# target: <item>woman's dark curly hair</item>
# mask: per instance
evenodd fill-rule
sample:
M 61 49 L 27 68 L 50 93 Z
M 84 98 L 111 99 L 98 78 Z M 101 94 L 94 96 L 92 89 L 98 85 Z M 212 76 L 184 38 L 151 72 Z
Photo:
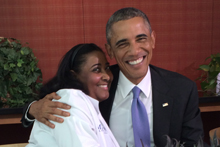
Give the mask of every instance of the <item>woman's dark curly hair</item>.
M 84 86 L 78 79 L 76 75 L 77 74 L 79 74 L 83 65 L 86 61 L 86 58 L 88 54 L 95 51 L 99 51 L 103 53 L 103 55 L 105 55 L 101 48 L 96 45 L 92 43 L 88 44 L 79 44 L 75 46 L 66 53 L 61 61 L 57 72 L 55 76 L 45 84 L 43 86 L 40 91 L 39 96 L 39 98 L 43 98 L 44 97 L 48 94 L 55 92 L 61 89 L 68 88 L 78 89 L 83 91 L 84 93 L 88 94 L 88 92 L 84 87 Z M 73 73 L 75 72 L 76 74 Z

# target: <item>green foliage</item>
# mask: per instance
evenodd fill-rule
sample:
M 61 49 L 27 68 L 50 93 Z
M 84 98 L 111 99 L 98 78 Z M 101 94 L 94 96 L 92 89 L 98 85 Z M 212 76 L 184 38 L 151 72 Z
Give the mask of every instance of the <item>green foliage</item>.
M 203 71 L 201 75 L 201 76 L 196 79 L 201 81 L 200 85 L 201 84 L 202 91 L 207 95 L 205 96 L 214 96 L 218 95 L 216 93 L 217 76 L 220 72 L 220 55 L 218 52 L 217 54 L 213 54 L 207 58 L 206 57 L 205 61 L 209 59 L 210 59 L 210 61 L 208 65 L 200 65 L 198 69 Z
M 22 45 L 19 40 L 14 39 L 10 37 L 10 40 L 6 38 L 0 38 L 0 94 L 0 107 L 7 107 L 5 106 L 14 107 L 19 107 L 23 106 L 28 102 L 33 100 L 37 98 L 37 93 L 42 84 L 42 72 L 37 66 L 38 61 L 34 55 L 31 48 Z

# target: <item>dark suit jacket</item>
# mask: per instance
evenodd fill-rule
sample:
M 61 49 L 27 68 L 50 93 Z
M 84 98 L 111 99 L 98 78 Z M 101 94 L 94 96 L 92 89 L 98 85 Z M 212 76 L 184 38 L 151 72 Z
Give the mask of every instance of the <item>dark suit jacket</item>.
M 153 110 L 153 134 L 155 145 L 158 147 L 165 147 L 166 143 L 166 139 L 164 135 L 168 135 L 170 138 L 174 138 L 182 142 L 186 142 L 184 146 L 193 146 L 193 144 L 196 144 L 200 137 L 203 137 L 203 127 L 199 109 L 198 104 L 198 94 L 196 84 L 192 81 L 185 77 L 177 73 L 169 71 L 150 65 L 151 76 L 152 80 Z M 119 67 L 116 65 L 110 67 L 114 77 L 111 87 L 110 91 L 110 95 L 108 99 L 100 103 L 100 109 L 105 120 L 109 125 L 110 116 L 115 93 L 117 87 L 119 72 Z M 168 106 L 164 107 L 163 106 L 164 103 L 168 103 Z
M 200 115 L 200 111 L 198 107 L 198 97 L 197 88 L 194 82 L 183 76 L 179 74 L 169 71 L 150 65 L 151 76 L 152 80 L 153 109 L 153 133 L 155 145 L 158 147 L 165 147 L 166 139 L 164 135 L 168 135 L 170 138 L 174 138 L 183 142 L 186 142 L 185 146 L 191 146 L 198 141 L 200 136 L 203 136 L 203 130 L 202 121 Z M 113 82 L 112 82 L 110 91 L 110 95 L 108 99 L 100 103 L 100 109 L 105 120 L 109 125 L 110 116 L 115 93 L 117 86 L 119 73 L 119 69 L 118 65 L 112 65 L 111 68 L 114 78 Z M 32 122 L 28 122 L 24 117 L 24 113 L 25 113 L 27 109 L 28 104 L 24 109 L 22 120 L 21 120 L 24 127 L 32 126 Z M 163 103 L 168 103 L 168 107 L 162 107 Z

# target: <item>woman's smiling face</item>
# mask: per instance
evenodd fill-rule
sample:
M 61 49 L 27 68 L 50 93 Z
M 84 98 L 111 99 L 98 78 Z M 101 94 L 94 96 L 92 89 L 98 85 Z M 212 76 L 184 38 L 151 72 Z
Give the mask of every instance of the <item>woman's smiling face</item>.
M 82 66 L 81 72 L 78 75 L 78 76 L 80 80 L 83 84 L 88 92 L 88 95 L 101 102 L 109 97 L 109 90 L 113 77 L 113 76 L 109 68 L 109 64 L 107 61 L 105 56 L 102 52 L 98 51 L 94 51 L 86 55 L 86 61 Z

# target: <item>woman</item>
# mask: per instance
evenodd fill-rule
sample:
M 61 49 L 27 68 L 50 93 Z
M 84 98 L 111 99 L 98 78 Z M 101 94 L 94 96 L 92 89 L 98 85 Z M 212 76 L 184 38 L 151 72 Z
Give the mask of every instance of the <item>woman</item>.
M 109 68 L 109 64 L 106 59 L 104 52 L 99 47 L 94 44 L 79 44 L 66 53 L 58 69 L 56 76 L 45 85 L 42 87 L 40 94 L 40 98 L 52 92 L 56 92 L 62 98 L 58 101 L 69 104 L 71 107 L 69 111 L 71 115 L 70 117 L 63 117 L 64 121 L 63 123 L 52 122 L 57 126 L 53 129 L 35 120 L 27 147 L 83 147 L 120 147 L 111 132 L 108 126 L 101 115 L 99 108 L 99 102 L 108 98 L 109 94 L 108 90 L 109 90 L 112 79 L 112 74 Z

